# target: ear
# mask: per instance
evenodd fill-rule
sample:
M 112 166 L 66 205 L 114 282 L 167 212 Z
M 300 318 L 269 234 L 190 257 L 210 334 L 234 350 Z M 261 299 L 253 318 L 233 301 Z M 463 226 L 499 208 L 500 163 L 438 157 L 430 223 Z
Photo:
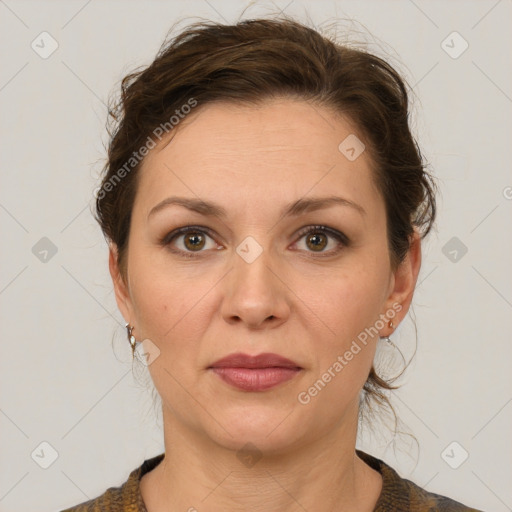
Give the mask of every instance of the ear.
M 129 289 L 123 278 L 118 265 L 118 255 L 117 246 L 113 243 L 109 243 L 109 270 L 113 282 L 116 300 L 119 310 L 127 323 L 131 323 L 131 321 L 134 317 L 132 303 L 130 296 Z
M 416 228 L 411 238 L 410 247 L 408 253 L 391 278 L 391 290 L 385 305 L 387 311 L 394 309 L 397 313 L 393 323 L 395 327 L 401 322 L 408 312 L 414 293 L 418 276 L 420 270 L 422 257 L 421 252 L 421 238 Z M 398 309 L 397 304 L 401 304 L 401 309 Z M 392 334 L 386 331 L 385 335 Z

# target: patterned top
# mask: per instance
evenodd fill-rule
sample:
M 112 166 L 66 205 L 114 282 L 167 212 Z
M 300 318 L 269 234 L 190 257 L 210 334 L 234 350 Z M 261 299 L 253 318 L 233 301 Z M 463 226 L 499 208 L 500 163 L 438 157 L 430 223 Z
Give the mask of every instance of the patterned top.
M 407 479 L 401 478 L 396 471 L 381 460 L 356 449 L 357 455 L 371 467 L 380 473 L 382 477 L 382 490 L 373 512 L 482 512 L 476 509 L 470 508 L 449 498 L 426 491 Z M 60 512 L 147 512 L 140 490 L 140 481 L 142 476 L 157 466 L 164 459 L 164 453 L 147 460 L 140 466 L 131 472 L 127 481 L 119 487 L 110 487 L 102 495 L 71 508 L 65 509 Z

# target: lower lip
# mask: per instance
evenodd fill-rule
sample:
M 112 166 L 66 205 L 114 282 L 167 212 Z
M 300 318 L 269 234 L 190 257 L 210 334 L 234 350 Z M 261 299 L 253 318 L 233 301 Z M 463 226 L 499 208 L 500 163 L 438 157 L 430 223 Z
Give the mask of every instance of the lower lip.
M 244 368 L 222 367 L 224 368 L 212 368 L 213 372 L 226 382 L 235 387 L 247 391 L 261 391 L 269 389 L 291 379 L 299 373 L 301 369 L 279 367 L 250 369 Z

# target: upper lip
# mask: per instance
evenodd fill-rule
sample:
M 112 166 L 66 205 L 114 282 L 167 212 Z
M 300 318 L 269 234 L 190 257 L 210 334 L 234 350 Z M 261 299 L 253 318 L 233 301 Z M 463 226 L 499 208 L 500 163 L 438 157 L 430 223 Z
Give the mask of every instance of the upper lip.
M 253 356 L 242 353 L 234 353 L 218 360 L 208 368 L 268 368 L 275 367 L 294 368 L 298 369 L 301 368 L 298 364 L 291 360 L 277 354 L 271 353 L 263 353 Z

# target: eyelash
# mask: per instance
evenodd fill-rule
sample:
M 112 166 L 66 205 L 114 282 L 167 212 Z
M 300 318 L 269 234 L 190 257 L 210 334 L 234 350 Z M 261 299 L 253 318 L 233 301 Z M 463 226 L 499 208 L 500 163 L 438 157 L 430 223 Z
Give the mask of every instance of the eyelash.
M 169 233 L 160 240 L 160 245 L 167 247 L 173 252 L 188 258 L 196 258 L 202 251 L 193 252 L 170 248 L 171 242 L 181 235 L 191 232 L 205 234 L 213 239 L 213 232 L 208 228 L 201 226 L 185 226 Z M 347 247 L 350 245 L 350 241 L 347 236 L 343 233 L 323 225 L 316 225 L 312 226 L 309 226 L 298 233 L 298 240 L 311 233 L 323 232 L 336 239 L 342 246 L 324 253 L 318 253 L 310 252 L 315 257 L 325 257 L 334 255 L 341 251 L 343 247 Z

